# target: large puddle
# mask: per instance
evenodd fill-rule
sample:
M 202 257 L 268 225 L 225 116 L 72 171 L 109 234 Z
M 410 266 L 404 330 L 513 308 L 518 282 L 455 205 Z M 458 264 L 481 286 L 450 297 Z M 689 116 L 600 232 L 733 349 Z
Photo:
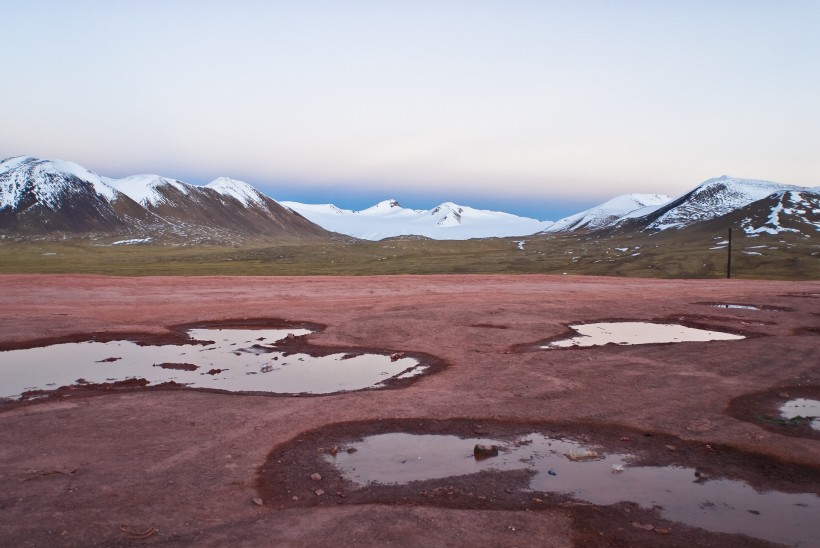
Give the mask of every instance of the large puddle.
M 780 408 L 781 416 L 785 419 L 790 420 L 798 418 L 811 419 L 809 423 L 812 429 L 816 430 L 820 430 L 820 400 L 809 399 L 805 398 L 796 398 L 784 403 Z
M 67 343 L 35 348 L 0 352 L 0 397 L 17 398 L 27 391 L 50 390 L 69 385 L 91 383 L 110 383 L 143 378 L 153 385 L 173 381 L 189 387 L 241 392 L 294 393 L 321 394 L 384 387 L 385 380 L 406 379 L 423 373 L 427 367 L 413 358 L 403 356 L 360 353 L 339 353 L 316 357 L 301 353 L 288 353 L 277 349 L 275 344 L 291 335 L 298 336 L 312 332 L 305 329 L 193 329 L 187 332 L 192 341 L 181 345 L 145 346 L 129 341 Z
M 575 337 L 553 341 L 541 347 L 545 349 L 596 346 L 609 344 L 630 345 L 725 340 L 738 340 L 746 337 L 730 333 L 693 328 L 675 324 L 664 324 L 645 322 L 602 322 L 570 325 L 579 335 Z
M 393 485 L 472 474 L 487 470 L 529 470 L 532 474 L 529 485 L 531 491 L 567 494 L 574 499 L 600 505 L 608 505 L 630 500 L 648 509 L 656 508 L 664 518 L 716 532 L 739 533 L 775 542 L 810 546 L 820 537 L 818 519 L 818 496 L 813 493 L 760 492 L 741 481 L 710 478 L 692 468 L 668 466 L 632 466 L 628 454 L 605 454 L 590 450 L 577 442 L 547 437 L 541 434 L 528 434 L 511 443 L 483 438 L 461 438 L 450 435 L 422 435 L 402 433 L 390 433 L 370 436 L 346 446 L 348 450 L 324 456 L 348 480 L 363 487 L 371 484 Z M 476 444 L 499 447 L 498 456 L 480 459 L 473 454 Z

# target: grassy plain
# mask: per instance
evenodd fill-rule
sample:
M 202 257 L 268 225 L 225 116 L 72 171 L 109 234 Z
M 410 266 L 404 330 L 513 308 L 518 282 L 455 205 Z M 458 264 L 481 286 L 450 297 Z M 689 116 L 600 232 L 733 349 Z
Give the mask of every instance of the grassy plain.
M 588 234 L 559 235 L 448 241 L 406 238 L 374 242 L 349 239 L 272 242 L 259 240 L 230 245 L 218 244 L 191 246 L 173 242 L 132 245 L 111 245 L 102 240 L 81 239 L 47 240 L 32 242 L 0 242 L 0 273 L 75 273 L 136 276 L 155 275 L 379 275 L 402 274 L 504 274 L 525 273 L 570 274 L 665 278 L 718 278 L 726 276 L 728 254 L 724 237 L 714 234 L 669 231 L 660 234 L 635 236 Z M 735 236 L 732 257 L 732 277 L 751 279 L 820 279 L 820 245 L 814 240 L 802 236 L 766 235 L 751 238 L 741 234 Z

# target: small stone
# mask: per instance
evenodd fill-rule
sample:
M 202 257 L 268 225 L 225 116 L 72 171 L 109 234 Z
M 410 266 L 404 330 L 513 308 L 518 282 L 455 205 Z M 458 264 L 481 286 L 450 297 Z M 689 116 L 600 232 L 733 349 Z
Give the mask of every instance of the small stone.
M 320 481 L 322 480 L 322 476 L 317 472 L 312 474 L 311 474 L 310 478 L 314 481 Z
M 318 490 L 314 491 L 317 496 L 321 496 L 325 494 L 325 491 L 322 489 L 316 489 Z
M 669 534 L 671 533 L 671 529 L 667 528 L 663 528 L 657 527 L 659 528 L 655 528 L 654 530 L 656 533 L 664 535 Z
M 632 526 L 636 528 L 641 529 L 646 531 L 650 531 L 654 530 L 654 526 L 651 524 L 641 524 L 637 522 L 632 522 Z
M 492 445 L 476 444 L 474 447 L 474 454 L 475 458 L 479 459 L 493 457 L 499 455 L 498 446 Z
M 298 501 L 299 499 L 299 497 L 297 496 L 293 496 L 292 499 L 294 501 Z
M 358 451 L 357 450 L 355 447 L 351 447 L 346 450 L 346 451 L 348 454 L 352 454 Z
M 621 438 L 620 436 L 620 441 L 629 441 L 632 439 L 628 436 L 622 436 Z
M 671 451 L 676 451 L 676 447 L 672 445 L 665 445 L 665 448 Z
M 264 502 L 262 498 L 257 497 L 252 499 L 253 503 L 258 506 L 263 506 Z
M 784 399 L 788 399 L 789 398 L 789 394 L 786 392 L 779 392 L 777 396 Z

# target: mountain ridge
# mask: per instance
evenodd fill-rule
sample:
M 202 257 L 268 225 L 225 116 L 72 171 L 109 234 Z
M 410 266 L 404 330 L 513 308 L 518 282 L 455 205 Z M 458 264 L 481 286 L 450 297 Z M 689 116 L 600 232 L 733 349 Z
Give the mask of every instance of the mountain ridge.
M 583 211 L 552 222 L 446 202 L 429 209 L 405 209 L 396 199 L 387 199 L 359 211 L 342 209 L 332 204 L 306 204 L 290 201 L 278 202 L 246 182 L 222 176 L 203 186 L 153 174 L 134 175 L 117 179 L 104 177 L 73 162 L 21 156 L 0 160 L 0 231 L 22 237 L 54 233 L 109 233 L 135 241 L 168 236 L 194 243 L 223 240 L 238 241 L 249 238 L 307 238 L 348 236 L 369 240 L 413 236 L 445 240 L 582 233 L 653 233 L 702 225 L 714 226 L 729 223 L 751 235 L 796 231 L 808 236 L 820 230 L 820 187 L 802 187 L 766 181 L 725 176 L 709 179 L 675 199 L 659 194 L 623 194 Z
M 150 235 L 154 237 L 169 236 L 203 242 L 228 239 L 234 241 L 260 236 L 298 238 L 331 237 L 330 233 L 284 207 L 247 184 L 227 178 L 220 178 L 205 186 L 193 185 L 157 175 L 138 175 L 117 179 L 103 177 L 73 162 L 40 159 L 28 156 L 4 159 L 0 164 L 0 229 L 23 235 L 59 232 L 81 233 L 100 232 L 115 235 Z

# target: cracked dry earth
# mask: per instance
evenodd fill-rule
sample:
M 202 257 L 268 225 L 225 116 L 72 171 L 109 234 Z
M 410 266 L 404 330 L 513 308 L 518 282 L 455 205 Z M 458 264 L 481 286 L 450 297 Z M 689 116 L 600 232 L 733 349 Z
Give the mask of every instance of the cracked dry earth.
M 820 282 L 717 280 L 656 280 L 558 276 L 226 277 L 121 277 L 0 275 L 0 349 L 7 350 L 57 341 L 133 337 L 174 339 L 169 326 L 266 319 L 324 326 L 305 338 L 307 346 L 340 349 L 367 348 L 437 357 L 440 364 L 429 374 L 382 389 L 314 396 L 228 394 L 138 384 L 66 387 L 40 398 L 0 403 L 0 544 L 8 546 L 170 545 L 223 546 L 425 545 L 476 546 L 768 546 L 775 538 L 806 546 L 820 535 L 816 518 L 800 524 L 798 534 L 766 535 L 780 527 L 761 506 L 748 508 L 755 527 L 731 533 L 669 519 L 664 509 L 626 501 L 598 503 L 532 486 L 528 469 L 504 471 L 489 469 L 408 483 L 356 484 L 335 467 L 330 453 L 361 444 L 366 437 L 388 433 L 484 438 L 512 444 L 523 435 L 536 433 L 583 442 L 602 455 L 631 453 L 623 478 L 637 465 L 695 469 L 700 482 L 741 481 L 760 491 L 806 496 L 816 517 L 820 480 L 820 436 L 807 425 L 777 421 L 777 405 L 788 396 L 820 398 Z M 744 335 L 744 340 L 540 350 L 545 340 L 570 335 L 568 324 L 619 320 L 675 323 Z M 713 304 L 753 305 L 760 309 L 717 307 Z M 708 499 L 698 511 L 710 512 Z

